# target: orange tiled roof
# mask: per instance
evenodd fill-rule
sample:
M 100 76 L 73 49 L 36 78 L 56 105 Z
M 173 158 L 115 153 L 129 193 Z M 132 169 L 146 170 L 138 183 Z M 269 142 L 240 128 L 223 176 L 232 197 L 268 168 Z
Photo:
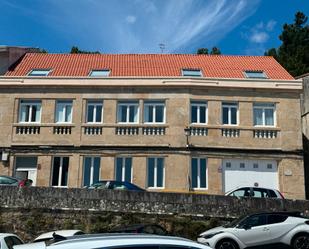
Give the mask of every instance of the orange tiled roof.
M 57 54 L 27 53 L 15 67 L 10 69 L 5 75 L 8 76 L 26 76 L 33 69 L 52 69 L 52 72 L 47 76 L 87 76 L 92 69 L 111 69 L 111 76 L 139 76 L 143 77 L 147 76 L 162 77 L 166 77 L 181 76 L 181 69 L 201 69 L 204 77 L 221 78 L 245 78 L 243 71 L 247 70 L 258 71 L 264 71 L 269 79 L 275 79 L 290 80 L 294 78 L 273 58 L 265 56 L 236 56 L 214 55 L 173 54 Z

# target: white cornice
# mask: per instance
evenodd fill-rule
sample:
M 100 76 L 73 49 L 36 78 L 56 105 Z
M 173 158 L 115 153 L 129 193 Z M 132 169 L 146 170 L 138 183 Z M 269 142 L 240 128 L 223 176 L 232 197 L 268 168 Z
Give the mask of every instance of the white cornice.
M 83 87 L 89 87 L 93 86 L 104 87 L 115 87 L 119 86 L 126 87 L 164 87 L 168 86 L 173 87 L 208 87 L 231 88 L 272 89 L 302 90 L 302 80 L 281 80 L 259 79 L 244 79 L 210 78 L 169 77 L 108 77 L 104 78 L 100 77 L 16 77 L 0 76 L 0 87 L 8 87 L 23 86 L 36 87 L 40 86 Z

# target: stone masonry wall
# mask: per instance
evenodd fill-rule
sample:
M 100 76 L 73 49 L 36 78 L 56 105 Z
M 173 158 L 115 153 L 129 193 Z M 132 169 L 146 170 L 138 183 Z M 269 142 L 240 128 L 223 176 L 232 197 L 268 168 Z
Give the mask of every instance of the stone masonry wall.
M 80 229 L 88 233 L 108 232 L 116 226 L 140 223 L 154 223 L 159 224 L 166 228 L 171 234 L 195 239 L 199 233 L 232 219 L 248 213 L 267 211 L 302 211 L 306 216 L 309 212 L 309 201 L 295 200 L 284 200 L 249 198 L 238 199 L 233 197 L 199 194 L 158 193 L 150 192 L 117 191 L 105 190 L 71 189 L 45 188 L 41 187 L 23 188 L 13 187 L 0 187 L 0 232 L 11 232 L 16 233 L 26 241 L 30 241 L 43 232 L 62 229 Z

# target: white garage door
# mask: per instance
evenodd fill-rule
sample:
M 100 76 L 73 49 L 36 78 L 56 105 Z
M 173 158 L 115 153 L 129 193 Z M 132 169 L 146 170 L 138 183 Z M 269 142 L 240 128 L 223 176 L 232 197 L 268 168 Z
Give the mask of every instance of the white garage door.
M 230 160 L 223 160 L 222 170 L 223 182 L 223 191 L 226 192 L 238 187 L 247 186 L 252 186 L 268 188 L 278 189 L 278 177 L 277 162 L 273 160 L 244 160 L 232 159 Z

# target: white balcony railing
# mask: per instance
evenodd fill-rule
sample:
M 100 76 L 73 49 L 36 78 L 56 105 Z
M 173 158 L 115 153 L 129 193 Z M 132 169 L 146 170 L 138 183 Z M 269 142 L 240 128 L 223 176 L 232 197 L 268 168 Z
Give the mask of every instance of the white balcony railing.
M 36 134 L 40 134 L 40 126 L 17 126 L 16 129 L 16 134 L 21 135 L 25 134 L 28 135 Z
M 253 132 L 253 136 L 254 138 L 269 139 L 273 139 L 277 138 L 278 134 L 278 131 L 274 130 L 254 130 Z
M 115 132 L 116 135 L 138 135 L 139 133 L 139 128 L 137 127 L 116 127 Z
M 223 128 L 221 130 L 223 138 L 224 137 L 239 137 L 240 135 L 240 131 L 239 129 Z
M 208 134 L 208 129 L 204 127 L 190 127 L 190 135 L 193 136 L 207 136 Z
M 59 135 L 68 135 L 72 133 L 72 127 L 64 126 L 57 126 L 53 128 L 53 133 Z
M 103 129 L 102 127 L 89 126 L 85 126 L 84 129 L 84 134 L 87 135 L 102 135 Z
M 165 127 L 143 127 L 142 130 L 142 134 L 145 135 L 165 135 Z

